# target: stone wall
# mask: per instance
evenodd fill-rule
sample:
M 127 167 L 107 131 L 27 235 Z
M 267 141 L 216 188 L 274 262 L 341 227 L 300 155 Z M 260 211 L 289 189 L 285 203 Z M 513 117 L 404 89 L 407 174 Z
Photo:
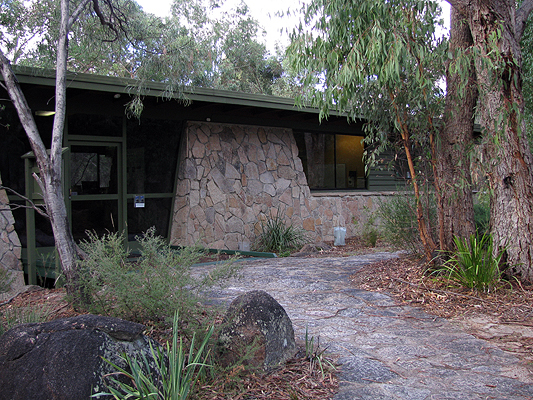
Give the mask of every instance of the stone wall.
M 382 194 L 360 193 L 327 194 L 311 195 L 291 129 L 196 122 L 190 122 L 184 133 L 180 150 L 177 188 L 171 236 L 171 243 L 181 245 L 200 243 L 211 248 L 226 249 L 247 249 L 260 232 L 261 222 L 282 210 L 288 223 L 306 230 L 313 241 L 333 241 L 333 228 L 337 226 L 346 227 L 348 237 L 356 235 L 377 204 L 376 200 Z M 354 220 L 360 222 L 356 226 Z
M 4 271 L 7 271 L 7 279 L 10 283 L 11 289 L 9 293 L 0 293 L 0 301 L 10 296 L 24 286 L 24 278 L 21 260 L 21 244 L 14 227 L 15 222 L 11 210 L 7 204 L 9 201 L 5 190 L 0 189 L 0 270 L 0 277 L 4 277 Z M 0 287 L 2 287 L 4 282 L 0 282 Z M 0 178 L 0 186 L 2 185 L 1 176 Z

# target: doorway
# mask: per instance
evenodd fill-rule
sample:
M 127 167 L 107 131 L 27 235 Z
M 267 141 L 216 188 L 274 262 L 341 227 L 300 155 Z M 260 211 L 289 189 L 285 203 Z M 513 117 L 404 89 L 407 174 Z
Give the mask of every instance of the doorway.
M 72 224 L 72 231 L 74 238 L 77 242 L 87 238 L 87 231 L 93 232 L 99 237 L 110 232 L 125 232 L 124 203 L 125 198 L 124 193 L 122 142 L 102 141 L 70 141 L 70 169 L 69 174 L 70 190 L 69 194 L 70 202 L 70 220 Z

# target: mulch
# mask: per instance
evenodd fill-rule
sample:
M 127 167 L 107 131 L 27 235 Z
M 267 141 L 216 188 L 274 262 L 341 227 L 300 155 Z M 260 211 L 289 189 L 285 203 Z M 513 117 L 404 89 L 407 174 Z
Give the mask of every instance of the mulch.
M 419 258 L 411 256 L 375 263 L 364 267 L 351 277 L 353 285 L 364 290 L 386 292 L 400 303 L 422 308 L 426 313 L 445 318 L 464 322 L 470 334 L 489 341 L 506 351 L 511 351 L 533 371 L 533 328 L 533 309 L 533 285 L 522 285 L 517 280 L 502 281 L 499 286 L 488 292 L 469 290 L 449 281 L 444 277 L 428 273 L 428 265 Z M 503 325 L 513 326 L 511 331 L 524 328 L 532 334 L 523 335 L 516 332 L 491 335 L 486 332 L 485 326 L 476 326 L 475 320 L 488 321 L 490 326 Z
M 510 324 L 514 326 L 533 327 L 533 286 L 526 286 L 512 281 L 503 283 L 493 291 L 486 293 L 477 292 L 458 287 L 442 278 L 427 274 L 427 265 L 418 257 L 406 256 L 401 258 L 370 264 L 360 269 L 351 279 L 354 286 L 365 290 L 387 292 L 400 303 L 423 308 L 426 312 L 440 317 L 469 319 L 483 316 L 500 324 Z M 266 373 L 244 371 L 238 368 L 230 371 L 204 385 L 201 389 L 200 399 L 211 400 L 242 399 L 275 400 L 310 399 L 308 400 L 332 399 L 338 388 L 338 381 L 332 368 L 326 368 L 324 374 L 303 355 L 301 351 L 283 367 Z M 66 300 L 64 289 L 41 289 L 21 294 L 7 304 L 0 306 L 0 313 L 8 308 L 41 305 L 49 311 L 50 319 L 79 315 Z M 340 257 L 362 254 L 370 252 L 391 250 L 379 242 L 377 248 L 370 248 L 358 239 L 346 239 L 346 246 L 333 246 L 328 250 L 324 250 L 308 255 L 308 257 Z M 512 348 L 521 359 L 533 367 L 533 337 L 515 335 L 508 339 L 500 337 L 492 342 L 508 351 L 507 340 L 519 344 Z M 165 336 L 156 330 L 148 329 L 147 334 L 152 334 L 160 340 Z M 219 261 L 229 257 L 221 255 L 214 260 L 210 258 L 204 262 Z

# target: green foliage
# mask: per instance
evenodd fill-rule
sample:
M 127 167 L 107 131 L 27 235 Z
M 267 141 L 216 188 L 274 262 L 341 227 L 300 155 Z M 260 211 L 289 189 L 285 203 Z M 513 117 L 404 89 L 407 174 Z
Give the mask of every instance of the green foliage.
M 254 244 L 254 249 L 258 251 L 267 252 L 274 252 L 281 256 L 290 255 L 291 251 L 296 250 L 309 241 L 305 230 L 286 224 L 284 213 L 278 209 L 278 210 L 275 216 L 271 216 L 266 222 L 262 221 L 261 226 L 262 232 L 257 238 Z
M 367 143 L 372 145 L 368 160 L 373 161 L 375 156 L 385 149 L 392 133 L 407 132 L 415 142 L 433 132 L 432 118 L 441 115 L 443 94 L 437 83 L 443 74 L 446 45 L 435 37 L 436 22 L 439 18 L 440 9 L 435 1 L 399 0 L 383 2 L 369 0 L 347 3 L 341 0 L 313 0 L 304 7 L 304 22 L 314 30 L 301 28 L 291 36 L 291 44 L 287 51 L 291 67 L 301 74 L 301 80 L 306 90 L 299 100 L 301 104 L 308 102 L 320 108 L 322 117 L 327 117 L 331 110 L 347 112 L 352 120 L 364 115 L 367 120 Z
M 220 283 L 236 273 L 237 265 L 231 261 L 221 264 L 208 274 L 198 277 L 191 276 L 191 266 L 206 254 L 199 247 L 187 247 L 178 252 L 172 249 L 161 237 L 155 236 L 155 229 L 151 228 L 139 239 L 140 256 L 135 260 L 130 257 L 129 251 L 125 249 L 123 236 L 117 233 L 110 233 L 101 238 L 89 233 L 90 240 L 80 244 L 86 255 L 85 259 L 81 262 L 79 276 L 80 295 L 74 301 L 91 313 L 114 316 L 129 320 L 142 322 L 148 320 L 163 322 L 177 311 L 184 318 L 189 318 L 197 311 L 199 291 L 216 283 Z
M 364 244 L 368 246 L 375 247 L 379 237 L 379 233 L 378 228 L 376 225 L 376 215 L 366 210 L 369 214 L 367 219 L 365 223 L 363 224 L 361 232 L 361 239 L 363 240 Z M 354 223 L 357 227 L 358 221 L 354 220 Z
M 144 353 L 141 360 L 133 359 L 126 355 L 121 356 L 128 366 L 129 371 L 105 360 L 119 371 L 111 375 L 123 375 L 132 383 L 126 383 L 114 378 L 110 379 L 113 385 L 108 386 L 109 393 L 98 393 L 91 397 L 98 397 L 111 394 L 115 399 L 143 399 L 166 400 L 186 400 L 194 389 L 194 385 L 206 366 L 206 362 L 209 352 L 206 353 L 206 347 L 213 333 L 214 327 L 210 328 L 197 349 L 195 347 L 195 336 L 193 336 L 189 348 L 188 355 L 185 351 L 181 336 L 178 343 L 179 319 L 176 312 L 173 322 L 173 329 L 172 346 L 167 342 L 164 353 L 159 347 L 156 351 L 150 344 L 152 358 L 155 362 L 155 375 L 150 373 L 150 363 Z
M 81 13 L 69 36 L 69 50 L 68 67 L 69 71 L 137 79 L 140 83 L 132 85 L 130 92 L 133 98 L 129 111 L 134 115 L 140 115 L 142 94 L 147 82 L 153 81 L 167 83 L 166 95 L 183 95 L 184 86 L 219 88 L 246 92 L 270 94 L 285 90 L 282 55 L 269 55 L 264 44 L 259 41 L 262 31 L 257 20 L 252 18 L 246 5 L 228 6 L 222 1 L 216 2 L 205 0 L 173 0 L 171 16 L 164 19 L 144 12 L 136 2 L 131 0 L 120 0 L 109 2 L 101 2 L 101 9 L 106 18 L 114 22 L 114 26 L 104 25 L 90 7 Z M 45 0 L 38 2 L 25 2 L 15 0 L 2 3 L 0 10 L 0 24 L 11 34 L 0 33 L 0 41 L 14 64 L 44 68 L 55 68 L 60 4 L 60 0 Z
M 0 336 L 2 335 L 10 329 L 18 325 L 25 323 L 37 323 L 46 322 L 50 316 L 51 310 L 50 308 L 42 306 L 29 306 L 21 308 L 14 307 L 5 309 L 0 312 Z
M 418 232 L 418 228 L 416 212 L 416 200 L 412 192 L 406 192 L 388 197 L 384 200 L 381 200 L 375 214 L 380 224 L 380 234 L 383 239 L 397 249 L 401 249 L 416 253 L 422 253 L 423 247 Z M 435 227 L 437 218 L 436 205 L 432 196 L 429 195 L 421 197 L 424 202 L 424 207 L 427 212 L 426 218 L 430 221 L 430 226 Z
M 451 257 L 437 272 L 444 273 L 450 279 L 467 288 L 482 291 L 489 291 L 500 282 L 502 273 L 499 268 L 504 252 L 499 252 L 498 256 L 494 256 L 494 247 L 491 235 L 484 235 L 479 238 L 473 235 L 468 239 L 464 239 L 455 237 L 454 240 L 457 250 Z
M 477 235 L 480 237 L 484 235 L 489 234 L 490 230 L 490 204 L 486 201 L 481 200 L 474 204 L 474 220 L 476 228 Z

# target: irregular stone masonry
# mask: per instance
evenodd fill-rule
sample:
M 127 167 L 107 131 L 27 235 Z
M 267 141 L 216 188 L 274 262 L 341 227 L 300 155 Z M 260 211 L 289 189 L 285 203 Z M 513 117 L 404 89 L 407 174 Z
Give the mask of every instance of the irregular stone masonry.
M 9 201 L 5 190 L 1 189 L 0 192 L 0 264 L 4 269 L 11 270 L 22 270 L 20 261 L 21 255 L 21 244 L 14 227 L 15 222 L 11 210 L 8 205 Z M 2 184 L 1 177 L 0 179 L 0 185 Z
M 312 241 L 324 241 L 333 240 L 334 226 L 347 227 L 347 237 L 355 236 L 377 204 L 376 199 L 384 194 L 372 193 L 346 193 L 339 195 L 328 194 L 319 196 L 311 194 L 291 129 L 196 122 L 190 122 L 180 148 L 177 188 L 171 236 L 171 243 L 179 245 L 190 245 L 200 242 L 212 248 L 227 249 L 245 249 L 261 231 L 261 223 L 281 211 L 289 224 L 307 230 Z
M 12 289 L 18 288 L 24 284 L 21 259 L 21 244 L 18 236 L 15 230 L 15 221 L 11 210 L 8 205 L 9 201 L 5 190 L 1 189 L 0 192 L 0 268 L 8 271 Z M 0 293 L 0 301 L 8 295 Z M 3 184 L 0 177 L 0 185 Z

